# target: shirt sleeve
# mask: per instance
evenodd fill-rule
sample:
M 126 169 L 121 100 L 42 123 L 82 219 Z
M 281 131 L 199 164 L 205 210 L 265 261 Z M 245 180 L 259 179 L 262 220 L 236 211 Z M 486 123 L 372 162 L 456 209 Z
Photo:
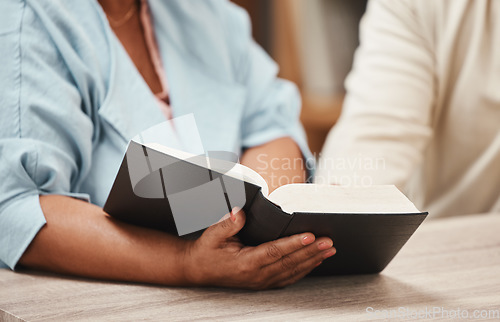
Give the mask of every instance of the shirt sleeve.
M 347 93 L 340 120 L 330 133 L 324 147 L 315 179 L 319 183 L 328 183 L 352 185 L 394 184 L 402 188 L 407 184 L 411 175 L 422 161 L 424 152 L 432 135 L 431 121 L 434 98 L 434 63 L 432 45 L 409 1 L 376 0 L 370 1 L 366 13 L 361 22 L 360 31 L 360 46 L 356 51 L 353 68 L 346 81 Z
M 244 113 L 241 126 L 242 139 L 242 147 L 247 148 L 257 146 L 281 137 L 291 137 L 299 146 L 308 165 L 308 169 L 313 167 L 314 161 L 307 144 L 305 134 L 299 119 L 301 104 L 300 95 L 296 86 L 291 82 L 283 79 L 277 78 L 278 66 L 252 38 L 250 21 L 247 14 L 244 10 L 229 2 L 224 2 L 224 11 L 223 16 L 226 22 L 228 35 L 228 44 L 232 47 L 233 65 L 236 80 L 246 88 L 247 93 Z
M 40 19 L 24 1 L 2 1 L 0 5 L 0 55 L 1 59 L 0 80 L 0 261 L 14 269 L 19 259 L 38 232 L 46 222 L 39 203 L 39 195 L 50 194 L 60 194 L 88 200 L 88 195 L 75 193 L 83 173 L 88 170 L 91 151 L 93 126 L 91 120 L 82 110 L 82 102 L 80 94 L 51 36 Z

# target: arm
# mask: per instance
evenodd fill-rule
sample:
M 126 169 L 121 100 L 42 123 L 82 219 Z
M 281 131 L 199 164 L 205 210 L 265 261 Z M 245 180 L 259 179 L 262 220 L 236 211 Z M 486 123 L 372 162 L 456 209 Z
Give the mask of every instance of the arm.
M 328 136 L 318 166 L 316 181 L 323 183 L 352 184 L 362 185 L 371 184 L 395 184 L 403 188 L 422 160 L 428 143 L 432 136 L 433 108 L 436 87 L 434 51 L 430 33 L 431 27 L 421 23 L 413 2 L 382 0 L 370 2 L 360 27 L 360 46 L 357 50 L 352 70 L 346 81 L 347 94 L 340 119 Z
M 42 228 L 20 260 L 19 265 L 61 273 L 95 278 L 182 286 L 193 285 L 208 285 L 260 289 L 286 286 L 302 278 L 324 259 L 336 253 L 329 238 L 320 238 L 316 240 L 312 234 L 307 233 L 284 238 L 255 247 L 245 247 L 234 236 L 244 225 L 245 217 L 242 211 L 232 213 L 230 217 L 211 227 L 196 241 L 189 241 L 157 231 L 129 225 L 110 218 L 97 206 L 68 197 L 52 195 L 40 197 L 40 203 L 48 223 Z
M 176 265 L 182 257 L 182 250 L 184 245 L 180 239 L 173 236 L 156 231 L 129 225 L 118 221 L 106 215 L 100 207 L 75 199 L 58 195 L 40 196 L 40 204 L 47 223 L 39 232 L 19 261 L 20 265 L 61 273 L 96 278 L 177 285 L 185 283 L 182 273 L 182 266 Z
M 258 146 L 247 149 L 243 154 L 240 162 L 256 171 L 265 179 L 268 184 L 270 192 L 283 185 L 291 183 L 303 183 L 306 179 L 306 171 L 302 153 L 295 141 L 288 137 L 283 137 Z
M 299 119 L 301 104 L 300 95 L 295 85 L 289 81 L 278 78 L 278 65 L 252 40 L 250 24 L 246 12 L 229 2 L 224 8 L 222 19 L 226 22 L 228 35 L 233 54 L 235 79 L 245 87 L 247 93 L 244 111 L 241 124 L 241 143 L 244 151 L 241 158 L 241 163 L 255 170 L 266 180 L 271 191 L 285 184 L 310 181 L 308 170 L 312 170 L 314 161 L 308 147 L 302 126 Z

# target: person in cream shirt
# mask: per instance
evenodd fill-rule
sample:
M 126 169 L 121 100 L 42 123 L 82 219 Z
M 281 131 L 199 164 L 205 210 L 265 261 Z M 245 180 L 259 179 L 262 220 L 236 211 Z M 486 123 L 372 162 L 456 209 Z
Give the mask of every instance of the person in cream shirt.
M 500 2 L 494 0 L 476 1 L 458 0 L 424 1 L 379 0 L 370 2 L 361 23 L 360 46 L 356 52 L 353 68 L 346 81 L 347 94 L 339 122 L 330 132 L 321 155 L 315 177 L 316 182 L 336 184 L 396 184 L 422 210 L 429 211 L 431 218 L 478 213 L 500 212 Z

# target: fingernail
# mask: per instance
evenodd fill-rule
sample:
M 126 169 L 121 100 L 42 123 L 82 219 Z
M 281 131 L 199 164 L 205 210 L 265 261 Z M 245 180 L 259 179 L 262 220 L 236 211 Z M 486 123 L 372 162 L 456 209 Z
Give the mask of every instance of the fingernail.
M 237 218 L 236 219 L 236 214 L 241 211 L 241 208 L 236 206 L 234 207 L 233 207 L 231 212 L 230 215 L 233 222 L 235 222 Z
M 336 253 L 336 249 L 334 248 L 331 249 L 326 251 L 325 251 L 323 255 L 323 259 L 324 257 L 325 259 L 330 257 L 334 255 Z
M 332 245 L 332 244 L 328 242 L 320 242 L 318 245 L 318 249 L 321 250 L 325 250 L 333 246 Z
M 306 235 L 302 237 L 302 244 L 304 245 L 308 245 L 314 242 L 314 237 L 313 237 L 309 235 Z

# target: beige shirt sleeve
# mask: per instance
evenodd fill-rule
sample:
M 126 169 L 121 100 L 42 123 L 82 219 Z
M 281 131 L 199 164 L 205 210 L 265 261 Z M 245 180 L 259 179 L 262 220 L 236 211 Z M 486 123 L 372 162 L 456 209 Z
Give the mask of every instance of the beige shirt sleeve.
M 434 96 L 434 62 L 431 44 L 424 34 L 426 30 L 420 26 L 415 12 L 411 7 L 411 2 L 399 0 L 378 0 L 369 2 L 367 11 L 361 22 L 360 33 L 360 46 L 356 52 L 353 69 L 346 81 L 347 94 L 340 120 L 328 136 L 316 171 L 316 182 L 355 185 L 386 184 L 395 184 L 401 188 L 406 184 L 412 173 L 422 161 L 424 151 L 432 135 L 431 121 Z

